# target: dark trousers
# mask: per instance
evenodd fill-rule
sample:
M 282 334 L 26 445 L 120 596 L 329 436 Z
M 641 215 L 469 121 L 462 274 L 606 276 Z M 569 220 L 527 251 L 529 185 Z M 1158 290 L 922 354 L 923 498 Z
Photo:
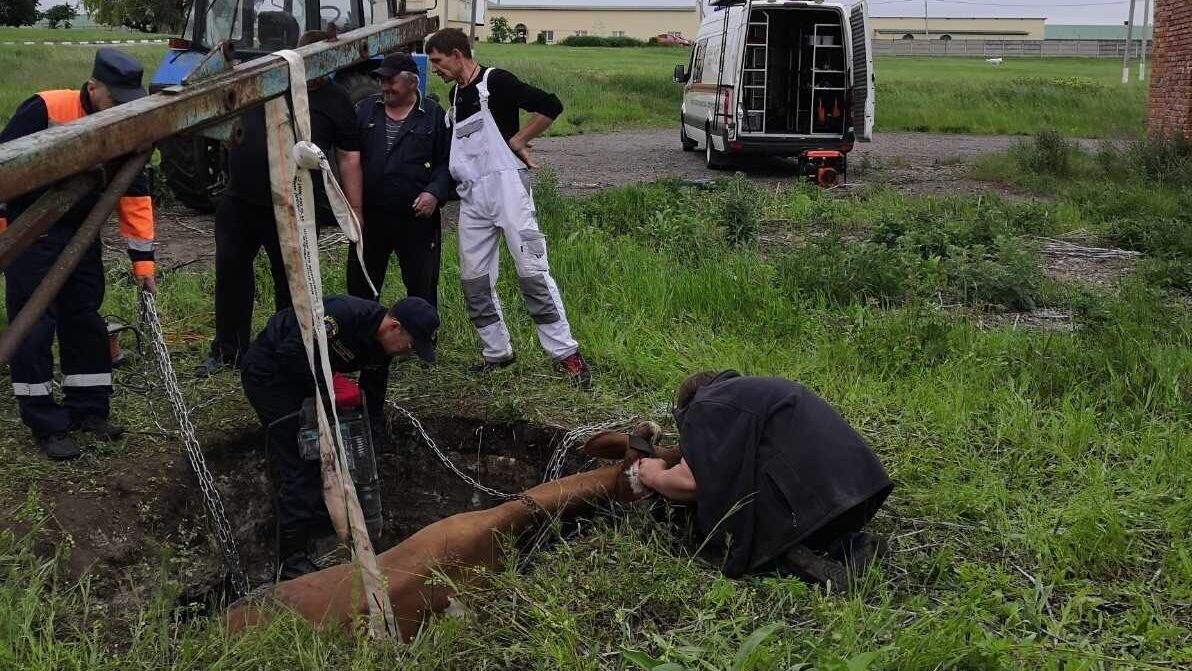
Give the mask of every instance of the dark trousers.
M 391 255 L 397 255 L 403 283 L 408 296 L 421 297 L 437 307 L 437 292 L 441 260 L 441 210 L 437 209 L 429 218 L 397 218 L 378 213 L 366 213 L 363 233 L 364 261 L 368 275 L 379 292 L 382 288 Z M 347 264 L 347 288 L 350 295 L 371 300 L 378 300 L 369 288 L 362 272 L 353 245 Z
M 291 299 L 280 249 L 273 208 L 250 203 L 235 196 L 227 195 L 220 201 L 215 218 L 216 257 L 215 264 L 215 314 L 216 332 L 211 347 L 211 355 L 229 363 L 237 361 L 250 345 L 253 308 L 256 294 L 254 262 L 262 246 L 268 256 L 273 283 L 275 312 L 291 307 Z
M 111 360 L 105 322 L 98 312 L 104 300 L 105 286 L 100 242 L 97 238 L 84 254 L 56 297 L 15 351 L 10 362 L 11 379 L 23 422 L 39 437 L 68 430 L 71 419 L 93 414 L 107 419 L 112 391 Z M 6 301 L 8 320 L 14 320 L 75 232 L 76 226 L 59 222 L 30 246 L 6 268 Z M 58 338 L 63 379 L 63 402 L 60 406 L 52 396 L 53 365 L 52 343 L 56 333 Z
M 300 529 L 306 530 L 312 538 L 328 528 L 329 519 L 322 493 L 320 462 L 304 460 L 299 451 L 297 436 L 300 425 L 299 411 L 305 398 L 313 393 L 302 386 L 275 382 L 246 369 L 241 377 L 246 396 L 266 429 L 270 460 L 277 470 L 279 484 L 277 498 L 278 529 L 283 531 Z

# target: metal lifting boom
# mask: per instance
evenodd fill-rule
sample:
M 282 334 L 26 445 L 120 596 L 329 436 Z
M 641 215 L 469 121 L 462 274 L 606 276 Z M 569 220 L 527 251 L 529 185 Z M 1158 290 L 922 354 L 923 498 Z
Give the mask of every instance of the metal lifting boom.
M 153 95 L 0 145 L 0 201 L 7 200 L 148 147 L 156 142 L 183 131 L 213 125 L 258 104 L 281 95 L 289 89 L 288 65 L 280 56 L 268 55 L 240 65 L 190 86 L 171 87 Z M 294 50 L 304 57 L 309 81 L 376 56 L 420 41 L 437 27 L 437 19 L 425 15 L 390 20 L 343 34 L 335 41 L 318 42 Z
M 150 96 L 0 145 L 0 202 L 45 187 L 51 187 L 0 235 L 0 268 L 4 268 L 61 216 L 96 186 L 105 186 L 105 195 L 88 215 L 87 221 L 96 223 L 82 227 L 70 244 L 85 247 L 95 238 L 127 184 L 119 187 L 121 158 L 126 166 L 135 154 L 139 169 L 154 143 L 191 128 L 214 130 L 247 109 L 286 93 L 290 88 L 289 66 L 281 56 L 267 55 L 220 72 L 217 64 L 230 62 L 231 47 L 227 43 L 210 53 L 210 75 L 193 84 L 172 87 Z M 418 16 L 396 19 L 347 33 L 336 39 L 319 42 L 294 50 L 305 60 L 307 80 L 313 80 L 372 57 L 418 43 L 439 25 L 436 17 Z M 79 254 L 62 254 L 30 303 L 17 315 L 9 315 L 10 324 L 0 335 L 0 362 L 6 362 L 53 299 L 77 263 Z M 96 168 L 107 168 L 107 176 L 95 173 Z

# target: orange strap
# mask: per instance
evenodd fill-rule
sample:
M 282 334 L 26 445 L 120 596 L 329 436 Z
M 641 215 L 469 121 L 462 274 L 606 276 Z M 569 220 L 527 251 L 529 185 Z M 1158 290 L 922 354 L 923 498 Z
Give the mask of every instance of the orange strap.
M 153 276 L 155 272 L 155 261 L 134 261 L 132 265 L 133 267 L 133 274 L 137 276 Z
M 0 232 L 4 232 L 7 228 L 8 222 L 6 217 L 0 217 Z

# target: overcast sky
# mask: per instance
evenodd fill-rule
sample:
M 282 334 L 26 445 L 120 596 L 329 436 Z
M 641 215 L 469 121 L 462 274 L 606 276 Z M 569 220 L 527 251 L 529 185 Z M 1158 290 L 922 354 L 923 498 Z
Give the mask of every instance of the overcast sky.
M 929 15 L 955 17 L 993 16 L 1020 17 L 1045 17 L 1049 23 L 1064 24 L 1120 24 L 1125 21 L 1130 5 L 1129 0 L 1092 0 L 1082 3 L 1072 0 L 1041 0 L 1033 3 L 1027 0 L 927 0 Z M 924 16 L 924 0 L 870 0 L 870 13 L 875 16 Z M 1135 19 L 1141 25 L 1144 0 L 1137 0 Z

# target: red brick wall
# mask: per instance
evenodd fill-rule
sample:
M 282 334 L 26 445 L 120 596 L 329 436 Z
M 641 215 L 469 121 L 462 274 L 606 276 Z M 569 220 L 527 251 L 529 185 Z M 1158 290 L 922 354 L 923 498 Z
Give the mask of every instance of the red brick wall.
M 1149 130 L 1152 135 L 1171 135 L 1181 131 L 1187 138 L 1192 138 L 1192 0 L 1156 0 L 1154 41 L 1148 121 Z

